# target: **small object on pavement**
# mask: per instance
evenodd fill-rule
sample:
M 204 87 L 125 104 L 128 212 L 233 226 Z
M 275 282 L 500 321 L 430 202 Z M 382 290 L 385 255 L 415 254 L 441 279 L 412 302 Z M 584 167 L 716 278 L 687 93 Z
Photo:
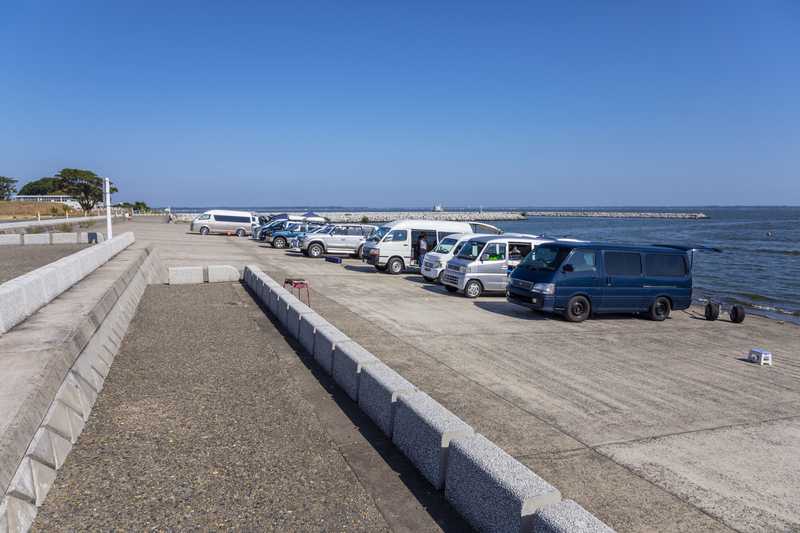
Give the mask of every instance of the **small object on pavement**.
M 717 320 L 719 316 L 720 312 L 720 304 L 713 302 L 708 302 L 705 307 L 705 316 L 706 320 L 713 321 Z
M 772 366 L 772 353 L 766 350 L 759 348 L 755 348 L 750 350 L 749 356 L 749 360 L 754 363 L 759 363 L 760 366 L 766 365 Z
M 342 263 L 342 258 L 334 256 L 325 256 L 325 260 L 329 262 L 340 264 Z
M 297 290 L 297 296 L 300 300 L 300 290 L 305 289 L 306 295 L 306 305 L 311 306 L 310 299 L 310 290 L 309 292 L 310 284 L 305 279 L 299 278 L 285 278 L 284 283 L 284 288 L 288 287 L 292 291 Z

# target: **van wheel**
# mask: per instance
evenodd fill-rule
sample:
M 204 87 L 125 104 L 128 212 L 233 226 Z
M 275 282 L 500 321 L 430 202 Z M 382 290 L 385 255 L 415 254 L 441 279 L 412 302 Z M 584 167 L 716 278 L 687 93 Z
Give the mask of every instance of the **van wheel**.
M 357 250 L 354 256 L 354 258 L 356 258 L 357 259 L 362 257 L 363 250 L 363 246 L 360 246 Z
M 310 245 L 308 249 L 308 254 L 310 257 L 317 258 L 321 256 L 324 252 L 324 251 L 323 247 L 319 244 L 315 243 L 311 245 Z
M 565 317 L 569 322 L 581 322 L 585 320 L 589 317 L 591 310 L 591 306 L 589 301 L 586 297 L 578 295 L 571 298 L 568 303 L 566 308 Z
M 209 233 L 209 228 L 207 227 L 202 227 L 199 232 L 202 235 L 208 235 Z
M 444 285 L 445 289 L 449 292 L 453 293 L 457 292 L 458 289 L 455 287 L 448 285 Z
M 671 309 L 671 305 L 669 299 L 665 297 L 658 297 L 650 307 L 649 314 L 650 319 L 656 321 L 662 321 L 669 317 Z
M 476 298 L 482 294 L 483 290 L 482 284 L 476 280 L 471 280 L 465 285 L 464 292 L 465 296 L 469 298 Z
M 273 242 L 273 247 L 283 249 L 281 248 L 286 248 L 287 244 L 287 242 L 285 238 L 281 237 L 276 237 Z
M 244 229 L 239 228 L 236 232 L 236 236 L 241 238 L 245 236 L 246 233 Z
M 398 258 L 392 258 L 387 264 L 387 270 L 390 274 L 397 275 L 403 272 L 404 268 L 404 265 L 402 260 Z

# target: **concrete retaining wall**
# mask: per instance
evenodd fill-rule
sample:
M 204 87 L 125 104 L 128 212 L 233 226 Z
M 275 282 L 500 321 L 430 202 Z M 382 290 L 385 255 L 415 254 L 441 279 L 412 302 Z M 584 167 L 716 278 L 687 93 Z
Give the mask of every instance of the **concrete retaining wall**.
M 112 239 L 70 255 L 50 264 L 18 277 L 0 285 L 0 334 L 5 333 L 88 275 L 134 242 L 134 234 L 125 233 Z
M 207 282 L 226 282 L 239 281 L 242 277 L 240 273 L 235 267 L 228 265 L 209 265 L 207 266 L 198 266 L 172 267 L 168 269 L 168 283 L 172 285 L 185 284 L 197 284 Z
M 23 329 L 15 329 L 0 338 L 0 373 L 4 378 L 0 383 L 0 486 L 3 490 L 0 502 L 0 531 L 27 531 L 35 517 L 37 507 L 43 503 L 56 475 L 82 431 L 146 286 L 164 279 L 163 271 L 156 255 L 145 249 L 129 249 L 119 254 L 114 260 L 32 316 Z M 111 257 L 124 249 L 129 243 L 111 241 L 107 255 Z
M 243 280 L 259 300 L 316 361 L 347 393 L 437 489 L 444 489 L 446 499 L 477 529 L 486 531 L 608 532 L 612 530 L 574 502 L 561 500 L 560 492 L 514 458 L 473 430 L 470 426 L 410 383 L 285 290 L 256 266 L 249 265 L 244 268 Z

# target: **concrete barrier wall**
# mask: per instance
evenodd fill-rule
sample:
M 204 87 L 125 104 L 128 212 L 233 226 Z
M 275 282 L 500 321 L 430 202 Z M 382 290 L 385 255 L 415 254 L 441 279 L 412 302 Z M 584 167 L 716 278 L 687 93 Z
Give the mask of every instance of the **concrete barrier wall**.
M 588 532 L 608 533 L 612 530 L 573 501 L 562 501 L 558 490 L 483 436 L 475 433 L 473 428 L 421 391 L 296 298 L 253 264 L 244 268 L 243 280 L 260 302 L 318 363 L 394 443 L 436 489 L 444 489 L 445 497 L 477 530 L 512 532 Z
M 55 228 L 64 224 L 76 224 L 84 222 L 106 220 L 105 215 L 97 216 L 80 217 L 38 220 L 34 220 L 15 222 L 8 222 L 0 223 L 0 233 L 23 233 L 28 228 Z M 111 218 L 119 218 L 123 216 L 122 214 L 114 214 Z
M 28 273 L 0 285 L 0 335 L 8 331 L 34 313 L 70 287 L 81 280 L 134 242 L 134 234 L 129 232 L 102 243 L 82 250 Z
M 0 489 L 0 531 L 28 531 L 57 474 L 82 431 L 146 286 L 161 279 L 163 275 L 158 257 L 147 249 L 128 250 L 96 276 L 92 276 L 32 317 L 24 330 L 14 330 L 0 338 L 0 374 L 7 378 L 0 382 Z M 122 241 L 115 247 L 121 250 L 127 245 Z

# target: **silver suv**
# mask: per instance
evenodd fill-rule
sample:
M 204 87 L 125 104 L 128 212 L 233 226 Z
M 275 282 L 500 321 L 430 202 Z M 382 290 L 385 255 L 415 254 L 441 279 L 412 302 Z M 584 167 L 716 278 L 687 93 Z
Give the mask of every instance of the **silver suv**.
M 363 224 L 336 224 L 325 228 L 319 232 L 302 236 L 299 240 L 298 246 L 305 255 L 311 257 L 319 257 L 325 254 L 350 254 L 360 258 L 364 241 L 374 230 L 376 226 Z

